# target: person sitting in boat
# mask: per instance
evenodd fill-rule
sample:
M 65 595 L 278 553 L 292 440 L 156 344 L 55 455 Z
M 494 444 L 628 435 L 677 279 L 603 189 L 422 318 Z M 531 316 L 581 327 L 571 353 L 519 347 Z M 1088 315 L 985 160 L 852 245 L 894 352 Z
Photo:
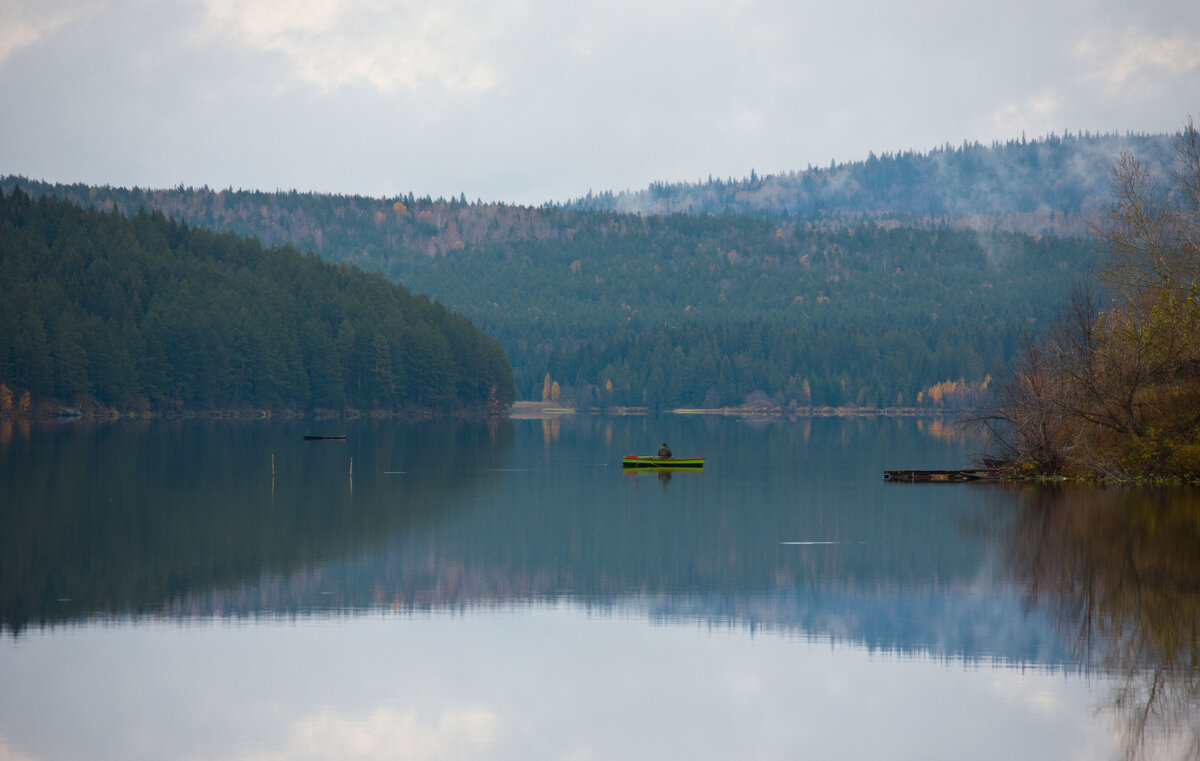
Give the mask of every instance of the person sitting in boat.
M 658 458 L 669 458 L 672 456 L 672 452 L 666 443 L 664 442 L 658 451 Z

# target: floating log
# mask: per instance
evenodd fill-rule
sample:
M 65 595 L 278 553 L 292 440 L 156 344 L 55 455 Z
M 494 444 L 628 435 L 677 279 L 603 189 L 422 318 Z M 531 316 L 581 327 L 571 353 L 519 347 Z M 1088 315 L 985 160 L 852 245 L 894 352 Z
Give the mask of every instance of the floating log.
M 964 470 L 884 470 L 884 480 L 888 481 L 912 483 L 921 482 L 964 482 L 995 479 L 994 471 L 987 469 L 968 469 Z
M 347 436 L 343 435 L 304 435 L 303 440 L 345 440 Z

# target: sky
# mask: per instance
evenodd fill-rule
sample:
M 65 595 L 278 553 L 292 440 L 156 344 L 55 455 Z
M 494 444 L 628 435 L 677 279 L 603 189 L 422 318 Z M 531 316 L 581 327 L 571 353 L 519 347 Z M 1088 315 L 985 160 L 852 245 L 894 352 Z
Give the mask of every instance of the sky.
M 637 190 L 649 184 L 780 173 L 898 151 L 1074 132 L 1174 132 L 1200 111 L 1200 3 L 1193 0 L 921 0 L 426 0 L 0 0 L 0 172 L 50 181 L 125 186 L 317 191 L 385 197 L 409 193 L 536 205 L 608 190 Z

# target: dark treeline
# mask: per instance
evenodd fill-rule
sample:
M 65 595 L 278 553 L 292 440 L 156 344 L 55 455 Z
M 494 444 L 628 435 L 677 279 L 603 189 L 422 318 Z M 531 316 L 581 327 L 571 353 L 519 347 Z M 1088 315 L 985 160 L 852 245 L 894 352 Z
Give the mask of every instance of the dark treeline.
M 511 369 L 501 347 L 459 314 L 380 277 L 346 266 L 336 266 L 289 248 L 265 248 L 255 240 L 195 228 L 145 210 L 128 217 L 45 197 L 36 200 L 18 190 L 0 196 L 0 368 L 6 412 L 15 413 L 24 393 L 77 406 L 159 411 L 248 408 L 406 411 L 414 409 L 482 408 L 492 399 L 501 405 L 514 397 Z
M 1083 239 L 863 222 L 833 226 L 758 217 L 674 214 L 659 216 L 470 203 L 407 197 L 392 199 L 184 188 L 151 190 L 32 184 L 33 193 L 58 195 L 102 208 L 135 209 L 142 204 L 193 223 L 310 249 L 325 259 L 382 273 L 463 313 L 505 346 L 521 398 L 540 399 L 547 372 L 560 386 L 564 399 L 582 405 L 698 406 L 740 404 L 748 397 L 785 404 L 890 406 L 928 403 L 932 386 L 949 381 L 977 389 L 1013 356 L 1023 331 L 1037 331 L 1094 258 L 1093 244 Z
M 1038 140 L 1012 140 L 1004 143 L 947 145 L 928 152 L 871 153 L 866 160 L 765 176 L 752 172 L 748 179 L 713 179 L 692 183 L 656 183 L 643 190 L 590 194 L 567 204 L 568 208 L 621 211 L 649 214 L 753 214 L 785 219 L 863 220 L 898 219 L 910 224 L 940 223 L 1035 233 L 1084 235 L 1110 200 L 1111 165 L 1121 150 L 1133 151 L 1146 166 L 1161 169 L 1171 162 L 1171 135 L 1067 134 L 1061 137 L 1053 134 Z

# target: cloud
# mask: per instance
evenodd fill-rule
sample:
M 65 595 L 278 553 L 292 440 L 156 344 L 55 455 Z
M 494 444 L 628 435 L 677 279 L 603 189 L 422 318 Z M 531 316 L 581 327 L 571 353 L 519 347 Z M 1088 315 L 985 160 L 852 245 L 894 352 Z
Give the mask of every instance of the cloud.
M 0 0 L 0 168 L 50 180 L 161 186 L 207 183 L 219 187 L 291 188 L 387 195 L 406 191 L 535 204 L 598 190 L 646 187 L 650 182 L 761 174 L 865 158 L 869 151 L 927 150 L 948 142 L 1000 140 L 1067 129 L 1173 131 L 1187 112 L 1179 94 L 1197 92 L 1200 4 L 1173 0 L 1083 0 L 1025 0 L 1005 9 L 946 0 L 846 4 L 823 0 L 438 0 Z M 1063 29 L 1081 29 L 1064 42 Z
M 408 0 L 297 0 L 282 5 L 274 0 L 202 0 L 207 23 L 202 35 L 212 39 L 227 35 L 253 48 L 282 55 L 288 62 L 296 79 L 327 92 L 346 86 L 365 85 L 384 93 L 417 89 L 433 83 L 452 91 L 475 92 L 491 89 L 497 82 L 496 68 L 481 55 L 487 40 L 500 33 L 507 20 L 492 4 L 470 0 L 443 0 L 435 4 Z
M 48 0 L 30 3 L 17 0 L 0 0 L 0 47 L 0 65 L 21 49 L 37 43 L 56 30 L 69 22 L 92 15 L 100 10 L 104 4 L 99 2 L 73 2 L 69 0 Z
M 1090 74 L 1088 78 L 1100 86 L 1106 95 L 1116 95 L 1143 78 L 1165 75 L 1183 75 L 1200 68 L 1200 39 L 1180 33 L 1163 36 L 1157 36 L 1141 32 L 1132 32 L 1118 39 L 1108 36 L 1093 36 L 1080 42 L 1076 47 L 1075 53 Z
M 1028 97 L 1024 102 L 1007 104 L 995 112 L 992 119 L 997 134 L 1013 136 L 1027 132 L 1036 137 L 1047 129 L 1046 125 L 1054 123 L 1053 119 L 1058 105 L 1057 99 L 1049 92 Z
M 433 722 L 424 720 L 413 712 L 405 712 L 390 708 L 380 708 L 364 718 L 349 717 L 328 710 L 298 722 L 291 731 L 286 744 L 281 750 L 246 756 L 245 761 L 432 761 L 439 759 L 476 757 L 491 744 L 497 732 L 498 717 L 489 709 L 476 707 L 445 712 Z

